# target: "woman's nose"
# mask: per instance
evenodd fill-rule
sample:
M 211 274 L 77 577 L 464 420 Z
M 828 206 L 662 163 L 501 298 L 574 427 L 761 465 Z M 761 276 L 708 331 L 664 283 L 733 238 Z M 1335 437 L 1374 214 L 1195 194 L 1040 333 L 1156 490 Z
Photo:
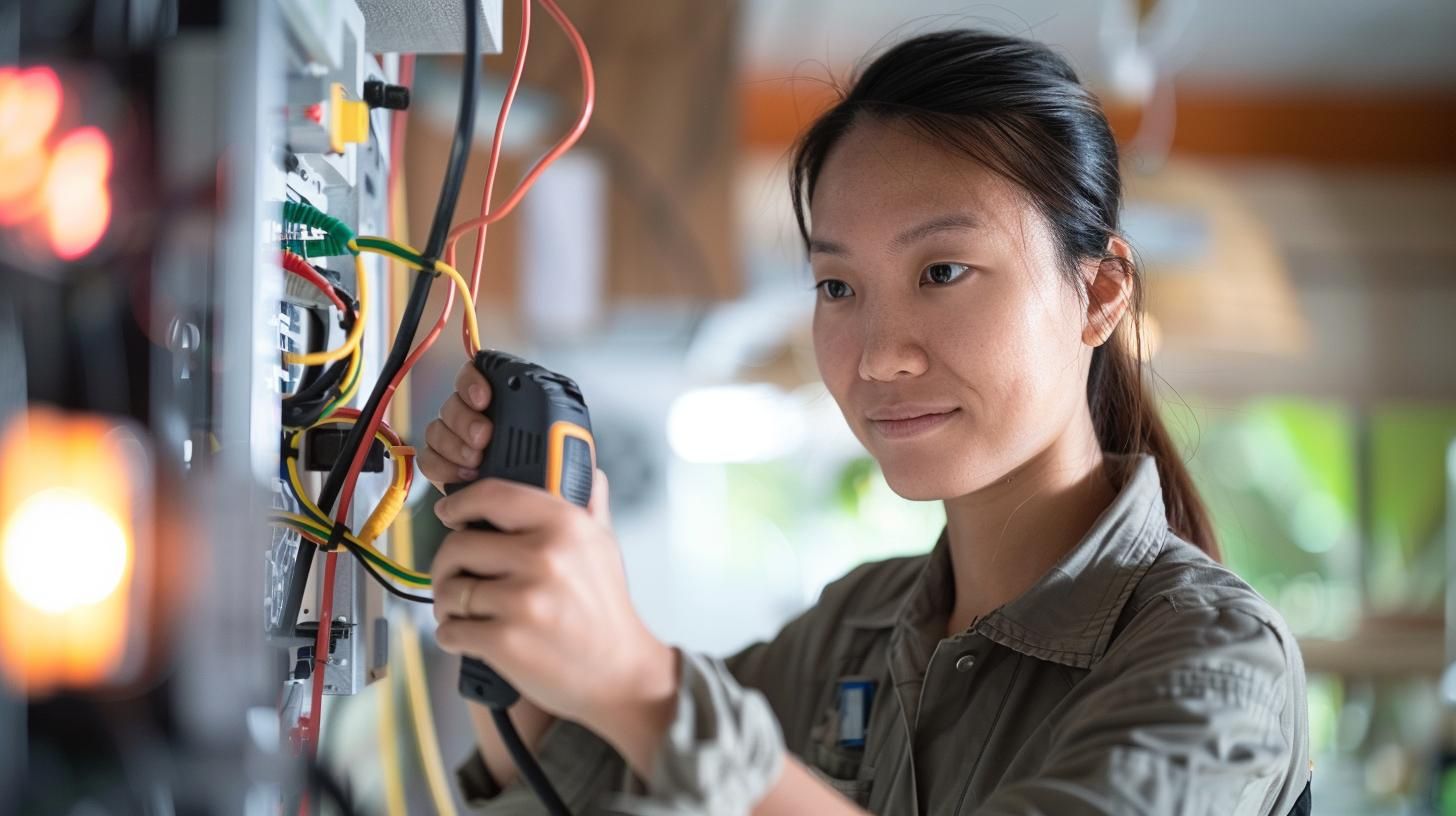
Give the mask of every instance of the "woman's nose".
M 928 365 L 928 356 L 910 320 L 889 314 L 883 314 L 869 317 L 864 327 L 863 342 L 858 369 L 859 376 L 866 381 L 889 382 L 901 378 L 917 376 L 924 373 Z

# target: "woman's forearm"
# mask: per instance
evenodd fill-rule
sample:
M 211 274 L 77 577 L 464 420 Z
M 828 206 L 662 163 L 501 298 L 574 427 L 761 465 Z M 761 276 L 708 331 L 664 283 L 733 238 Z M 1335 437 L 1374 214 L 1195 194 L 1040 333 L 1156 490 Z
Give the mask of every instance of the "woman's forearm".
M 792 816 L 805 813 L 824 814 L 828 816 L 847 816 L 851 814 L 863 815 L 868 814 L 816 776 L 794 756 L 786 754 L 779 778 L 753 809 L 753 816 Z
M 504 788 L 514 782 L 518 775 L 517 768 L 506 747 L 487 707 L 470 701 L 467 705 L 476 734 L 476 741 L 485 765 L 491 776 L 500 787 Z M 542 737 L 555 718 L 523 698 L 509 710 L 510 717 L 524 744 L 534 752 L 538 748 Z

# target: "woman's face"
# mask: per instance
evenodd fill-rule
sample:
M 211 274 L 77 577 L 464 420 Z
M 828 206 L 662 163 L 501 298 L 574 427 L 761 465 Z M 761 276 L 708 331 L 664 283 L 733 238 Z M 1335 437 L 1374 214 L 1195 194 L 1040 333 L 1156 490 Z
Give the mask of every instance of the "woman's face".
M 857 437 L 880 464 L 890 486 L 903 497 L 919 500 L 944 499 L 972 493 L 1034 459 L 1087 414 L 1085 391 L 1091 347 L 1084 342 L 1085 306 L 1064 277 L 1049 227 L 1020 189 L 972 160 L 936 146 L 899 125 L 862 120 L 836 144 L 825 161 L 811 203 L 811 263 L 817 288 L 813 335 L 820 373 Z

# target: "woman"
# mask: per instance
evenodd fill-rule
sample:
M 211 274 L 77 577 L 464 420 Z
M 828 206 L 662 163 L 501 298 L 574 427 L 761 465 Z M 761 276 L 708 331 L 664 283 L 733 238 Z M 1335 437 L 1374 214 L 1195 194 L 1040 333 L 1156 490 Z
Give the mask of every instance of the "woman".
M 488 479 L 440 501 L 435 510 L 451 528 L 484 517 L 509 533 L 452 532 L 433 564 L 441 646 L 487 660 L 523 691 L 514 719 L 575 812 L 611 798 L 626 811 L 785 814 L 1138 813 L 1281 814 L 1308 809 L 1307 717 L 1301 657 L 1280 615 L 1219 563 L 1207 514 L 1144 389 L 1136 339 L 1139 279 L 1130 248 L 1118 232 L 1121 186 L 1115 142 L 1099 106 L 1065 62 L 1041 44 L 972 30 L 918 36 L 883 53 L 803 136 L 792 159 L 791 191 L 817 286 L 812 338 L 824 383 L 895 492 L 911 500 L 943 500 L 948 524 L 930 555 L 865 565 L 826 588 L 818 603 L 768 642 L 718 663 L 657 642 L 633 612 L 607 516 L 603 478 L 587 512 L 533 489 Z M 480 414 L 491 394 L 468 365 L 428 436 L 421 469 L 437 483 L 472 478 L 491 430 Z M 477 714 L 482 752 L 461 770 L 468 794 L 508 812 L 531 808 L 524 786 L 500 790 L 515 774 L 487 718 Z

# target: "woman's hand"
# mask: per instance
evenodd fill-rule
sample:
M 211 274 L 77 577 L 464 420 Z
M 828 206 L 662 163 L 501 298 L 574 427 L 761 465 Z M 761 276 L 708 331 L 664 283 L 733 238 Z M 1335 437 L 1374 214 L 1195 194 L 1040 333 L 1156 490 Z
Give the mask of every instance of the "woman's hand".
M 438 643 L 446 650 L 483 659 L 546 712 L 580 722 L 614 745 L 640 773 L 650 772 L 652 755 L 673 715 L 677 683 L 676 653 L 650 633 L 635 612 L 628 593 L 619 549 L 609 527 L 606 478 L 598 469 L 589 508 L 580 508 L 539 488 L 497 479 L 484 479 L 437 502 L 435 512 L 454 532 L 447 536 L 432 565 Z M 464 525 L 477 520 L 489 521 L 501 532 L 465 531 Z
M 472 362 L 467 361 L 457 375 L 454 392 L 443 405 L 437 418 L 427 425 L 425 435 L 426 448 L 417 458 L 420 471 L 440 490 L 447 484 L 475 479 L 493 429 L 490 420 L 483 415 L 492 396 L 489 383 Z

